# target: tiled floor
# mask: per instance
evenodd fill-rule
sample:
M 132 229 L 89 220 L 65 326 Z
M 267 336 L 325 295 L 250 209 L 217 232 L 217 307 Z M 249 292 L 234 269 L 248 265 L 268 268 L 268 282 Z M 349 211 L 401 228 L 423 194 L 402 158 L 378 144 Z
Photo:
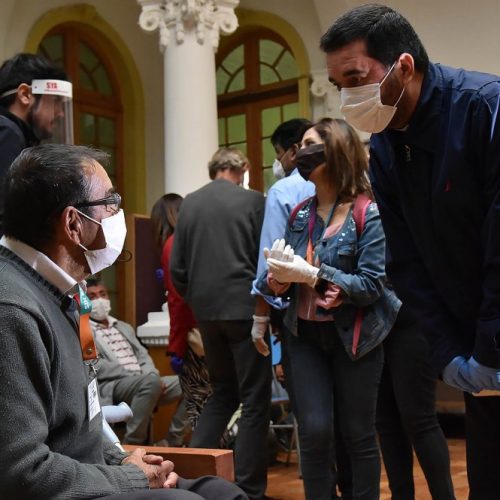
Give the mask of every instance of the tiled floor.
M 301 500 L 304 498 L 302 482 L 298 476 L 298 472 L 296 460 L 296 455 L 291 456 L 293 463 L 288 467 L 283 464 L 285 456 L 280 454 L 279 459 L 283 461 L 269 468 L 268 479 L 268 488 L 267 495 L 274 498 L 284 500 Z M 457 500 L 466 500 L 468 492 L 465 456 L 465 441 L 462 439 L 448 439 L 448 443 L 450 452 L 452 476 Z M 416 500 L 430 500 L 431 498 L 427 488 L 426 482 L 417 460 L 415 460 L 414 475 L 416 491 Z M 381 500 L 389 500 L 391 498 L 385 473 L 383 472 L 381 480 Z

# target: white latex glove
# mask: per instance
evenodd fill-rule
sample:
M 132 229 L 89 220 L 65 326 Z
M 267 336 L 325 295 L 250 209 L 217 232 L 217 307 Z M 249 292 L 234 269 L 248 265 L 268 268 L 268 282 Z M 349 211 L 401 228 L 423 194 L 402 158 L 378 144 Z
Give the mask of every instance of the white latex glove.
M 293 261 L 294 254 L 294 250 L 290 246 L 285 244 L 285 239 L 276 239 L 273 244 L 270 251 L 266 246 L 263 250 L 264 255 L 266 260 L 270 258 L 280 261 L 289 262 Z
M 289 283 L 293 282 L 298 283 L 305 283 L 312 287 L 316 285 L 319 268 L 313 266 L 300 256 L 295 254 L 292 262 L 284 262 L 272 258 L 268 258 L 267 263 L 274 279 L 281 283 Z
M 251 333 L 253 342 L 258 352 L 264 356 L 267 356 L 271 353 L 268 346 L 264 339 L 264 337 L 268 330 L 269 326 L 270 316 L 259 316 L 253 315 L 253 323 Z

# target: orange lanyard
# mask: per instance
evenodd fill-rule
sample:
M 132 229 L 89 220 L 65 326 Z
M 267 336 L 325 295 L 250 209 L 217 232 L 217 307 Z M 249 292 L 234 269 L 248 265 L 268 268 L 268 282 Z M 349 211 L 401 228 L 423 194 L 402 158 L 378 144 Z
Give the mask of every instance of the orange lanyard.
M 316 214 L 317 206 L 317 197 L 313 202 L 311 207 L 310 216 L 308 224 L 308 240 L 306 252 L 306 258 L 307 262 L 311 265 L 315 265 L 314 261 L 314 249 L 312 240 L 317 213 Z M 323 239 L 327 229 L 333 217 L 336 208 L 338 204 L 338 199 L 336 199 L 331 209 L 325 222 L 323 231 L 320 239 Z
M 86 364 L 93 364 L 97 358 L 97 350 L 95 345 L 91 327 L 90 324 L 90 314 L 92 307 L 91 302 L 83 290 L 79 286 L 79 293 L 74 296 L 79 306 L 79 337 L 82 353 L 82 357 Z

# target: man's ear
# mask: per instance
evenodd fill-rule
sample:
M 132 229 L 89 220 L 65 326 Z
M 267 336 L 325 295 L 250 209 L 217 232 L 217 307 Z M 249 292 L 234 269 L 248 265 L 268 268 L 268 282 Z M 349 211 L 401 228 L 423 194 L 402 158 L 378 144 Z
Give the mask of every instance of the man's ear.
M 399 63 L 401 70 L 402 77 L 402 81 L 403 85 L 407 85 L 413 78 L 415 74 L 415 67 L 414 60 L 412 55 L 408 53 L 402 53 L 399 58 Z
M 63 237 L 70 241 L 74 242 L 77 245 L 81 243 L 82 236 L 83 232 L 82 219 L 76 208 L 69 206 L 62 211 L 60 218 L 60 226 L 62 230 Z
M 28 107 L 33 99 L 33 95 L 31 91 L 31 86 L 25 83 L 21 83 L 18 87 L 16 93 L 17 99 L 24 107 Z
M 298 144 L 293 144 L 290 149 L 291 150 L 290 155 L 290 159 L 293 165 L 295 162 L 296 155 L 300 148 L 300 145 Z

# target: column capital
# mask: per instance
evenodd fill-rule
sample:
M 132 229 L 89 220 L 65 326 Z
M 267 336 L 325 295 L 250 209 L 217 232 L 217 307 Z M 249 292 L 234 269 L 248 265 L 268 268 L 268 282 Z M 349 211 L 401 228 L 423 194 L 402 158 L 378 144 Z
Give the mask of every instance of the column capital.
M 146 31 L 154 31 L 158 29 L 160 36 L 160 48 L 162 52 L 172 41 L 172 34 L 174 43 L 179 44 L 183 43 L 187 32 L 193 31 L 200 46 L 209 43 L 216 52 L 218 47 L 220 33 L 227 34 L 233 33 L 239 25 L 234 9 L 239 5 L 239 0 L 137 0 L 142 9 L 139 19 L 139 26 Z
M 338 112 L 339 100 L 339 96 L 337 91 L 334 86 L 330 83 L 327 71 L 325 70 L 316 70 L 311 72 L 312 80 L 310 91 L 313 96 L 324 99 L 324 103 L 325 111 L 329 114 Z

